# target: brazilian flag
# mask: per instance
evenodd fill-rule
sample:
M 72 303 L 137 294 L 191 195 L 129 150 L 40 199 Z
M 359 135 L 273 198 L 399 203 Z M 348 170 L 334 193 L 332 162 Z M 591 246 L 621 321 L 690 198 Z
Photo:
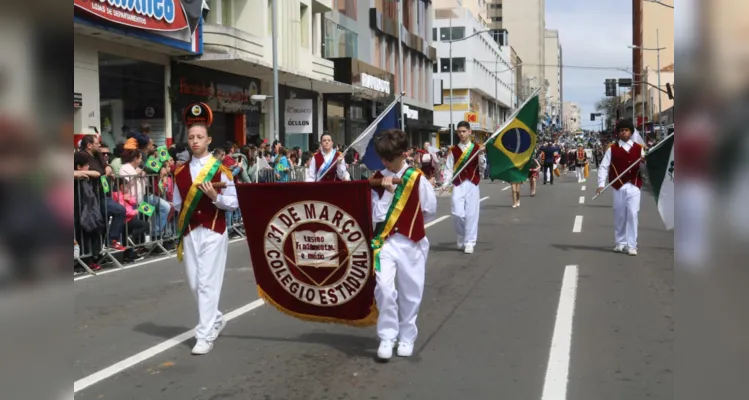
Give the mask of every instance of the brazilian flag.
M 153 156 L 149 156 L 149 157 L 146 161 L 146 168 L 153 172 L 154 173 L 158 173 L 162 167 L 162 163 L 158 158 Z
M 487 142 L 486 147 L 487 160 L 490 167 L 490 178 L 493 180 L 497 179 L 511 183 L 519 183 L 527 180 L 532 158 L 534 157 L 537 140 L 536 128 L 538 124 L 539 101 L 537 93 L 524 104 L 515 117 L 499 134 Z
M 160 146 L 156 149 L 156 153 L 158 158 L 161 163 L 164 163 L 170 159 L 171 157 L 168 152 L 168 150 L 166 146 Z
M 148 203 L 144 202 L 138 206 L 138 212 L 149 217 L 153 216 L 154 210 L 155 210 L 153 206 Z

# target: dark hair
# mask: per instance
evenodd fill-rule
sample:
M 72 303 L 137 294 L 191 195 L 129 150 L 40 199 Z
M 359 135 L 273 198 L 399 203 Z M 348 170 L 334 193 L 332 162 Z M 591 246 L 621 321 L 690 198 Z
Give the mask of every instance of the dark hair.
M 323 137 L 326 136 L 330 137 L 331 141 L 333 141 L 332 135 L 330 133 L 326 132 L 324 132 L 320 137 L 320 142 L 322 142 Z
M 381 133 L 375 142 L 374 148 L 376 153 L 383 159 L 388 161 L 392 161 L 398 157 L 402 156 L 409 148 L 409 144 L 404 131 L 396 129 L 390 129 Z
M 74 154 L 74 170 L 76 170 L 80 167 L 85 167 L 83 166 L 89 165 L 89 157 L 83 153 L 77 152 L 75 153 Z
M 115 158 L 121 158 L 121 156 L 124 151 L 124 143 L 118 143 L 112 151 L 112 153 Z
M 223 147 L 226 153 L 229 153 L 234 147 L 233 143 L 231 142 L 227 142 Z
M 634 124 L 631 119 L 625 119 L 618 121 L 615 128 L 617 133 L 622 129 L 627 128 L 628 128 L 633 134 L 635 129 Z
M 457 128 L 466 128 L 470 130 L 471 128 L 470 123 L 466 121 L 461 121 L 457 124 Z
M 309 151 L 305 151 L 307 152 L 303 152 L 302 157 L 302 164 L 306 164 L 307 161 L 311 158 L 313 153 Z
M 127 149 L 129 150 L 124 150 L 121 155 L 121 159 L 122 163 L 129 163 L 143 156 L 141 152 L 137 150 L 133 150 Z
M 88 145 L 94 143 L 95 139 L 94 135 L 84 135 L 80 142 L 80 148 L 78 148 L 82 151 L 86 151 Z

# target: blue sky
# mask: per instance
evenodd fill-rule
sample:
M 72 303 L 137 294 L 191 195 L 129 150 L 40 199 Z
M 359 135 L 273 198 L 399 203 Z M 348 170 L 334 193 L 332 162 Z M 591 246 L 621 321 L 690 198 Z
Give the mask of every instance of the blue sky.
M 574 66 L 595 66 L 632 69 L 631 51 L 628 47 L 632 42 L 632 18 L 631 1 L 623 0 L 546 0 L 546 29 L 558 29 L 563 53 L 563 65 Z M 563 68 L 563 93 L 564 101 L 571 101 L 579 104 L 582 110 L 582 124 L 584 129 L 596 129 L 590 119 L 590 113 L 595 112 L 594 104 L 604 96 L 604 80 L 608 78 L 632 78 L 628 73 L 614 69 L 606 70 Z

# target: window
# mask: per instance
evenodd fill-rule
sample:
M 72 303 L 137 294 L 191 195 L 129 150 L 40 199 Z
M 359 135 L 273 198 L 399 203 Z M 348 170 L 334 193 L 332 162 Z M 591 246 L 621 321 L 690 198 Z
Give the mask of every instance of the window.
M 502 22 L 502 18 L 501 16 L 499 17 L 492 17 L 492 21 L 497 22 Z
M 307 5 L 300 3 L 300 36 L 301 46 L 304 48 L 309 48 L 310 40 L 309 41 L 310 23 L 310 17 L 309 8 Z
M 490 7 L 492 9 L 502 9 L 502 4 L 500 3 L 498 4 L 491 4 Z
M 434 41 L 438 41 L 437 32 L 437 28 L 433 28 L 432 31 L 432 40 Z
M 465 58 L 453 58 L 453 68 L 452 72 L 465 72 Z M 440 71 L 443 72 L 450 72 L 450 58 L 441 58 L 440 61 L 441 68 Z
M 450 35 L 450 27 L 446 28 L 440 28 L 440 39 L 441 41 L 461 39 L 465 37 L 465 27 L 452 27 L 452 38 Z
M 222 18 L 221 25 L 226 26 L 233 26 L 234 20 L 233 22 L 232 7 L 232 0 L 221 0 Z
M 326 19 L 324 29 L 325 29 L 324 36 L 324 52 L 323 56 L 326 58 L 349 57 L 356 58 L 358 55 L 358 35 L 342 26 L 337 24 L 333 21 Z
M 438 71 L 439 64 L 440 63 L 436 62 L 434 63 L 433 64 L 433 73 L 437 73 Z
M 357 0 L 335 0 L 335 9 L 337 9 L 339 13 L 344 15 L 356 21 L 357 19 Z

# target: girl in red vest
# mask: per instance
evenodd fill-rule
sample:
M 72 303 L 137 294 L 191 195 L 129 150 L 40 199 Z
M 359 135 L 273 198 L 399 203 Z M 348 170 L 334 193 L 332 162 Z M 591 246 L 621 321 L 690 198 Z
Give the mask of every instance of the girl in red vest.
M 576 166 L 575 170 L 578 181 L 578 183 L 582 183 L 586 181 L 584 170 L 586 164 L 588 163 L 587 159 L 587 155 L 582 144 L 579 144 L 577 150 L 576 149 L 575 166 Z
M 238 202 L 232 175 L 226 166 L 212 156 L 208 149 L 211 139 L 207 125 L 194 124 L 188 128 L 187 139 L 193 154 L 189 162 L 176 169 L 174 180 L 177 188 L 174 192 L 174 206 L 179 215 L 178 225 L 179 235 L 178 258 L 184 258 L 189 285 L 198 304 L 199 322 L 195 330 L 196 343 L 191 353 L 198 355 L 207 354 L 213 347 L 213 343 L 225 325 L 225 321 L 222 314 L 218 309 L 228 250 L 228 239 L 225 212 L 237 210 Z M 224 189 L 216 190 L 212 184 L 222 182 L 227 185 Z
M 631 137 L 634 130 L 634 126 L 631 120 L 622 120 L 617 123 L 616 129 L 620 139 L 608 148 L 598 169 L 598 195 L 603 191 L 607 181 L 616 180 L 611 185 L 613 189 L 614 227 L 615 245 L 614 252 L 622 253 L 626 251 L 629 255 L 636 256 L 637 252 L 638 216 L 640 205 L 642 179 L 640 175 L 640 163 L 644 161 L 645 152 L 641 145 L 633 141 Z M 620 178 L 615 179 L 632 164 L 637 164 Z
M 376 226 L 372 245 L 374 250 L 376 278 L 375 296 L 379 313 L 377 324 L 377 332 L 381 341 L 377 354 L 380 359 L 391 359 L 396 340 L 398 341 L 397 355 L 403 357 L 411 356 L 418 331 L 416 322 L 424 287 L 426 262 L 430 245 L 425 233 L 425 223 L 433 219 L 438 209 L 433 187 L 420 171 L 407 165 L 404 158 L 409 146 L 404 131 L 393 129 L 384 132 L 376 141 L 374 146 L 386 169 L 375 173 L 371 179 L 382 179 L 381 186 L 372 189 L 373 222 Z M 393 178 L 402 179 L 397 186 L 393 184 Z
M 350 180 L 346 163 L 340 152 L 333 149 L 333 143 L 332 136 L 325 132 L 321 137 L 321 150 L 315 153 L 312 158 L 305 179 L 306 182 L 328 181 L 339 181 Z M 337 165 L 332 165 L 334 163 Z

